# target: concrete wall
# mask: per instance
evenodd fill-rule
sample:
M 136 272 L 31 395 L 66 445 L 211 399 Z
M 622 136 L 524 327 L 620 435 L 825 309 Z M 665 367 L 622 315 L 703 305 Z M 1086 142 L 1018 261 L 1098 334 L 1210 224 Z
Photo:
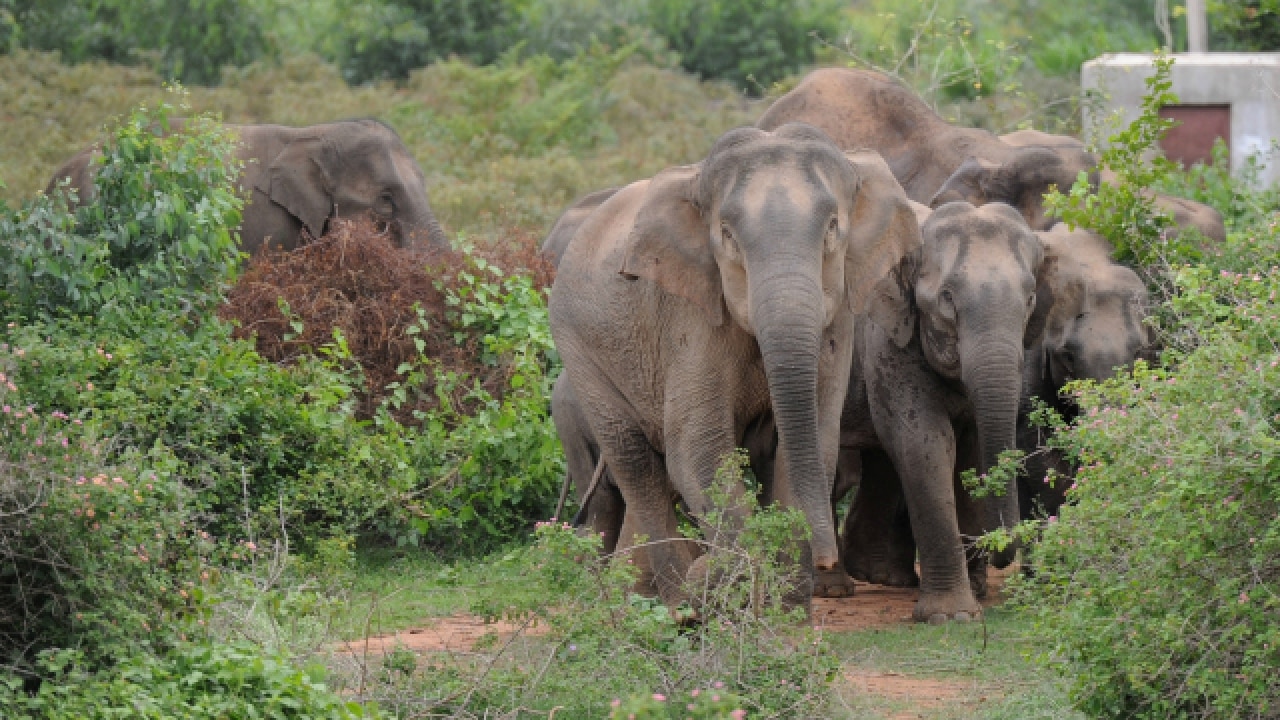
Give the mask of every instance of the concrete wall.
M 1237 172 L 1249 155 L 1261 154 L 1268 162 L 1260 179 L 1270 185 L 1280 181 L 1280 158 L 1269 152 L 1275 139 L 1280 139 L 1280 53 L 1182 53 L 1173 55 L 1172 88 L 1183 105 L 1229 104 L 1231 108 L 1231 167 Z M 1152 55 L 1121 53 L 1104 55 L 1085 63 L 1082 70 L 1082 84 L 1086 95 L 1083 122 L 1086 137 L 1093 137 L 1095 128 L 1105 128 L 1106 118 L 1118 109 L 1127 123 L 1137 116 L 1145 88 L 1143 81 L 1154 73 Z

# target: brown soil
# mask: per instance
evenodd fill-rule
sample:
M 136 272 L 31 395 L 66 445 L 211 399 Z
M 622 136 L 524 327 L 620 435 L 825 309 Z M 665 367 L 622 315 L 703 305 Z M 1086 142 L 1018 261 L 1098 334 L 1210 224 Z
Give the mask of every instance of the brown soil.
M 912 614 L 918 595 L 918 588 L 899 588 L 856 582 L 854 597 L 834 599 L 815 598 L 813 602 L 814 625 L 833 632 L 850 632 L 891 625 L 913 623 Z M 1015 570 L 1012 566 L 1003 570 L 989 570 L 989 595 L 981 602 L 985 608 L 999 603 L 1002 599 L 1001 591 L 1005 579 Z
M 521 625 L 501 621 L 490 623 L 479 617 L 465 614 L 458 614 L 434 620 L 429 626 L 399 631 L 395 633 L 343 642 L 336 649 L 340 652 L 361 655 L 380 655 L 397 648 L 404 648 L 419 654 L 430 652 L 469 652 L 484 638 L 493 638 L 501 642 L 521 630 Z M 534 625 L 524 627 L 523 633 L 536 636 L 545 632 L 545 628 Z

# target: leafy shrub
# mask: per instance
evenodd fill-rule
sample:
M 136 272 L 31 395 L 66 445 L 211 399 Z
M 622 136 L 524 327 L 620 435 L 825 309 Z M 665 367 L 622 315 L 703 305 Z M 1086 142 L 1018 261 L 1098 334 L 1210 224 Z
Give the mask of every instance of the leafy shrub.
M 767 508 L 753 513 L 736 542 L 727 542 L 722 520 L 709 515 L 712 527 L 702 546 L 716 558 L 707 582 L 691 582 L 686 589 L 699 608 L 700 623 L 682 625 L 666 605 L 630 592 L 637 572 L 622 556 L 599 559 L 600 538 L 581 536 L 565 524 L 540 523 L 534 546 L 508 553 L 502 572 L 521 576 L 521 594 L 481 589 L 472 611 L 487 618 L 502 618 L 519 630 L 501 643 L 478 644 L 473 654 L 435 654 L 416 664 L 391 656 L 383 664 L 391 679 L 368 687 L 366 695 L 394 713 L 465 718 L 498 715 L 519 708 L 535 714 L 553 712 L 570 717 L 686 717 L 692 703 L 695 717 L 742 717 L 741 710 L 753 717 L 827 717 L 830 685 L 839 665 L 826 643 L 781 601 L 795 590 L 793 554 L 807 527 L 799 512 Z M 727 460 L 721 481 L 741 472 L 741 456 Z M 720 513 L 729 507 L 723 492 L 713 500 Z
M 163 645 L 194 629 L 216 547 L 195 528 L 201 505 L 177 471 L 181 464 L 164 448 L 110 454 L 110 442 L 85 423 L 62 412 L 38 409 L 21 376 L 20 364 L 32 361 L 23 347 L 0 342 L 0 663 L 29 672 L 36 653 L 49 647 L 78 647 L 86 659 L 97 662 L 147 646 Z
M 49 676 L 36 693 L 28 696 L 18 679 L 0 679 L 0 711 L 7 717 L 22 717 L 37 720 L 70 720 L 126 717 L 150 720 L 221 718 L 259 718 L 274 720 L 350 720 L 382 717 L 375 708 L 344 699 L 329 689 L 320 678 L 294 667 L 288 659 L 245 644 L 182 643 L 163 655 L 139 654 L 104 672 L 92 673 L 85 668 L 83 655 L 73 650 L 55 653 L 42 658 L 41 670 Z
M 103 59 L 121 63 L 146 62 L 167 78 L 202 84 L 216 84 L 224 65 L 242 66 L 270 53 L 256 3 L 251 0 L 51 0 L 8 0 L 0 9 L 0 51 L 19 47 L 47 51 L 56 50 L 69 62 Z M 8 42 L 4 42 L 6 19 Z
M 1280 685 L 1270 671 L 1280 660 L 1280 639 L 1274 619 L 1280 604 L 1280 499 L 1274 479 L 1278 467 L 1276 421 L 1280 419 L 1275 338 L 1280 334 L 1279 277 L 1274 266 L 1278 241 L 1274 215 L 1261 223 L 1251 190 L 1219 186 L 1219 196 L 1247 199 L 1231 211 L 1237 220 L 1223 249 L 1206 248 L 1192 240 L 1172 240 L 1163 231 L 1168 219 L 1154 216 L 1144 181 L 1179 177 L 1176 173 L 1142 161 L 1163 130 L 1157 109 L 1168 100 L 1168 61 L 1159 62 L 1139 119 L 1115 137 L 1103 159 L 1121 178 L 1117 187 L 1104 184 L 1093 201 L 1077 185 L 1065 205 L 1067 218 L 1106 233 L 1131 257 L 1148 264 L 1142 270 L 1164 298 L 1156 314 L 1167 341 L 1161 370 L 1143 364 L 1100 385 L 1081 383 L 1072 388 L 1081 413 L 1073 425 L 1060 430 L 1054 442 L 1074 455 L 1080 466 L 1061 513 L 1038 528 L 1039 542 L 1032 556 L 1037 573 L 1020 589 L 1050 663 L 1063 665 L 1074 679 L 1073 699 L 1082 710 L 1094 717 L 1175 718 L 1273 717 L 1280 706 Z M 1202 168 L 1186 177 L 1229 182 Z M 1222 266 L 1241 266 L 1243 274 Z
M 358 83 L 387 78 L 406 78 L 411 70 L 454 56 L 479 64 L 492 63 L 516 42 L 517 17 L 511 2 L 487 0 L 379 0 L 375 2 L 355 4 L 347 8 L 340 33 L 343 39 L 336 59 L 348 80 Z
M 684 0 L 649 0 L 649 24 L 680 57 L 681 67 L 705 79 L 723 79 L 756 95 L 782 77 L 799 71 L 814 60 L 816 43 L 810 33 L 831 36 L 835 34 L 838 3 L 821 0 L 711 0 L 707 2 L 688 2 Z
M 168 134 L 173 106 L 163 102 L 153 111 L 141 107 L 115 128 L 105 145 L 101 162 L 96 164 L 96 202 L 82 204 L 71 214 L 66 209 L 64 191 L 38 197 L 16 213 L 0 216 L 0 273 L 6 290 L 0 291 L 0 308 L 10 315 L 84 314 L 160 294 L 182 294 L 184 303 L 205 306 L 216 300 L 222 283 L 231 276 L 240 259 L 231 230 L 239 224 L 242 201 L 234 185 L 238 168 L 232 156 L 234 139 L 209 118 L 197 117 L 187 121 L 182 131 Z
M 1260 275 L 1221 275 L 1201 267 L 1182 271 L 1177 300 L 1203 344 L 1180 361 L 1173 372 L 1137 369 L 1132 376 L 1079 390 L 1083 417 L 1064 439 L 1083 464 L 1059 518 L 1045 529 L 1037 553 L 1032 612 L 1038 616 L 1041 637 L 1076 676 L 1075 695 L 1082 709 L 1096 717 L 1271 717 L 1280 705 L 1280 687 L 1272 670 L 1280 661 L 1280 636 L 1274 618 L 1280 607 L 1280 496 L 1274 478 L 1280 463 L 1275 427 L 1280 409 L 1274 340 L 1280 332 L 1280 311 L 1274 299 L 1280 280 L 1274 269 Z
M 1225 142 L 1219 138 L 1215 143 L 1211 162 L 1195 164 L 1183 171 L 1175 171 L 1160 179 L 1158 186 L 1163 191 L 1210 205 L 1221 212 L 1227 228 L 1244 231 L 1262 225 L 1280 208 L 1280 189 L 1265 185 L 1260 178 L 1264 158 L 1257 155 L 1250 156 L 1238 173 L 1233 176 Z

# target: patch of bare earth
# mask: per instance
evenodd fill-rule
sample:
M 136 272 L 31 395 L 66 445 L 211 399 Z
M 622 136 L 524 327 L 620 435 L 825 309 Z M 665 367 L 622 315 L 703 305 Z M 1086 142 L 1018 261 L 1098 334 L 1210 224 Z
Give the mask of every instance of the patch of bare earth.
M 890 720 L 913 720 L 932 717 L 939 711 L 950 708 L 964 707 L 975 709 L 987 701 L 991 690 L 969 680 L 917 676 L 903 673 L 877 671 L 855 665 L 846 665 L 842 675 L 855 694 L 873 697 L 893 706 L 910 708 L 885 716 Z M 858 582 L 853 597 L 836 599 L 814 599 L 814 624 L 829 632 L 850 632 L 913 622 L 912 613 L 918 594 L 918 588 L 897 588 Z M 1016 569 L 990 570 L 988 597 L 981 602 L 985 608 L 1001 603 L 1004 580 Z
M 361 655 L 382 655 L 400 647 L 419 654 L 435 652 L 470 652 L 482 639 L 504 641 L 519 632 L 529 635 L 538 635 L 545 632 L 545 628 L 537 625 L 522 625 L 503 621 L 487 622 L 481 617 L 464 614 L 459 614 L 438 619 L 423 627 L 408 629 L 389 634 L 348 641 L 339 644 L 334 650 L 340 652 Z

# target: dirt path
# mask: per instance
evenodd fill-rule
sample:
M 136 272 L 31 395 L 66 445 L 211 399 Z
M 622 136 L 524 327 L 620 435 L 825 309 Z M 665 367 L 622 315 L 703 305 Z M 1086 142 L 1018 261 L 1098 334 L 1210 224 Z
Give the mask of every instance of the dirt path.
M 850 663 L 844 666 L 843 677 L 855 695 L 869 696 L 890 709 L 884 717 L 890 720 L 913 720 L 932 717 L 956 708 L 975 709 L 988 700 L 987 691 L 969 680 L 939 678 L 880 671 Z M 361 657 L 380 656 L 400 647 L 421 655 L 436 652 L 470 652 L 480 643 L 497 644 L 522 630 L 519 625 L 506 622 L 487 623 L 480 616 L 457 614 L 433 620 L 426 626 L 344 643 L 334 649 L 341 653 Z M 916 588 L 894 588 L 857 582 L 854 597 L 835 599 L 814 599 L 814 624 L 825 632 L 853 632 L 913 623 L 912 612 L 918 593 Z M 1012 571 L 992 571 L 990 578 L 990 593 L 982 605 L 989 607 L 1000 602 L 1004 580 Z M 524 627 L 523 632 L 533 635 L 545 633 L 545 627 Z

